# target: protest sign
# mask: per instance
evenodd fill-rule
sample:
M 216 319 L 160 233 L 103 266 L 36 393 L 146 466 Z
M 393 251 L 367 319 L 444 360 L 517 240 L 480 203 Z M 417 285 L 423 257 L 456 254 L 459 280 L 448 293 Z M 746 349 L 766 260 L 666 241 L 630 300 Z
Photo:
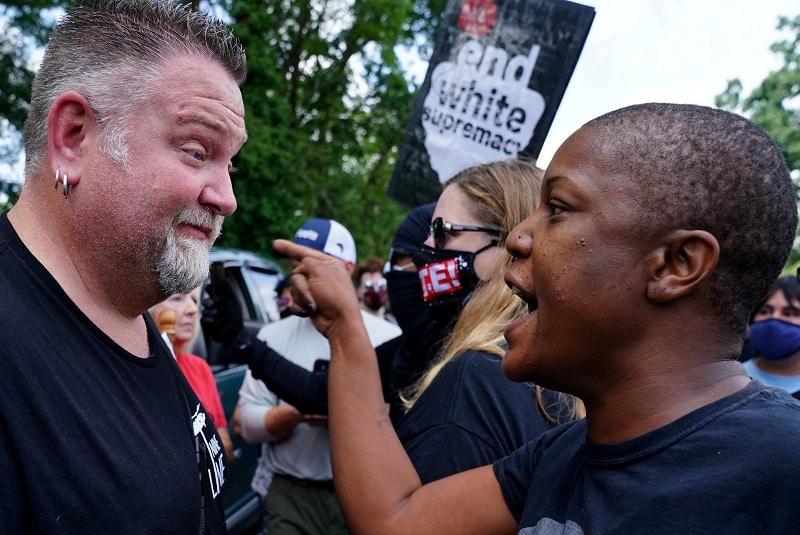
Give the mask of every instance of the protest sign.
M 414 206 L 435 200 L 441 191 L 442 184 L 459 171 L 474 164 L 520 157 L 537 158 L 585 42 L 595 13 L 594 8 L 562 0 L 449 0 L 433 54 L 410 119 L 389 188 L 389 195 L 400 202 Z

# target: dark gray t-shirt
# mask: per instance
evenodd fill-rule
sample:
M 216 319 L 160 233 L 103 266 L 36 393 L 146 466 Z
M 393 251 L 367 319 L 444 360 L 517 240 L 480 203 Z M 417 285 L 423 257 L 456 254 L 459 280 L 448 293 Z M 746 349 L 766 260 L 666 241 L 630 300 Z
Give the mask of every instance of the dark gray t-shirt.
M 458 472 L 489 464 L 508 455 L 526 443 L 535 439 L 555 425 L 544 418 L 538 410 L 534 387 L 529 384 L 512 382 L 504 376 L 501 367 L 502 360 L 499 356 L 477 351 L 469 351 L 448 362 L 406 415 L 401 417 L 397 427 L 397 434 L 424 484 Z M 553 403 L 553 393 L 545 392 L 545 404 Z M 552 416 L 558 416 L 554 409 Z
M 510 511 L 519 522 L 519 534 L 641 533 L 646 535 L 683 533 L 710 534 L 797 533 L 800 529 L 800 454 L 800 403 L 784 391 L 766 387 L 755 381 L 740 391 L 691 413 L 663 427 L 631 440 L 615 444 L 598 444 L 587 442 L 585 420 L 564 425 L 496 463 L 494 468 Z

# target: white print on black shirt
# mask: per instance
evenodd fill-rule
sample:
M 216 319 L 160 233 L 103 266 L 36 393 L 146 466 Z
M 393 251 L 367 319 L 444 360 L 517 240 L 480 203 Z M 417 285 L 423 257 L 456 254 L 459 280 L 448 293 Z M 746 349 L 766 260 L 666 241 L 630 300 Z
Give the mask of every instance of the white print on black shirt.
M 545 110 L 545 101 L 542 95 L 528 87 L 540 50 L 540 45 L 533 45 L 527 56 L 521 54 L 510 58 L 502 48 L 487 46 L 485 51 L 478 41 L 468 40 L 457 53 L 456 63 L 442 61 L 432 70 L 430 89 L 425 97 L 421 123 L 425 131 L 425 146 L 433 169 L 437 172 L 439 180 L 443 183 L 460 171 L 475 164 L 516 158 L 519 152 L 527 147 L 533 135 L 534 130 Z
M 213 498 L 215 498 L 220 494 L 222 486 L 224 482 L 224 460 L 222 452 L 222 448 L 215 434 L 209 430 L 210 441 L 204 431 L 206 428 L 206 413 L 201 411 L 201 407 L 199 403 L 195 413 L 192 417 L 192 424 L 195 437 L 201 437 L 208 455 L 208 460 L 206 472 Z
M 566 524 L 561 524 L 555 520 L 548 518 L 541 518 L 535 526 L 521 529 L 518 533 L 520 535 L 583 535 L 584 531 L 578 524 L 571 520 L 567 520 Z

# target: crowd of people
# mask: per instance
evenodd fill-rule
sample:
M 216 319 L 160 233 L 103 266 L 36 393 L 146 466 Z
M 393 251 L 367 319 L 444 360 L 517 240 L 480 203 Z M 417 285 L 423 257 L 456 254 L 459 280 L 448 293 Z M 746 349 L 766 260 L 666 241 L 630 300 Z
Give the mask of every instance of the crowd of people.
M 328 382 L 331 448 L 337 494 L 350 530 L 355 533 L 569 533 L 597 532 L 792 533 L 800 517 L 792 503 L 800 487 L 795 445 L 800 438 L 799 405 L 789 393 L 752 380 L 738 360 L 748 318 L 783 267 L 793 242 L 798 217 L 790 177 L 779 148 L 757 125 L 731 113 L 693 105 L 647 104 L 618 109 L 587 123 L 564 142 L 545 172 L 541 201 L 535 212 L 511 230 L 505 245 L 512 259 L 503 279 L 528 310 L 503 330 L 508 346 L 501 364 L 506 378 L 530 382 L 578 397 L 584 403 L 586 417 L 561 424 L 502 459 L 428 483 L 422 481 L 391 423 L 381 395 L 379 370 L 358 317 L 359 302 L 339 289 L 347 274 L 315 250 L 284 240 L 276 241 L 273 248 L 297 261 L 292 278 L 294 310 L 306 312 L 332 345 Z
M 85 0 L 69 10 L 55 27 L 34 82 L 25 134 L 25 182 L 17 205 L 0 216 L 0 401 L 3 486 L 0 495 L 0 525 L 10 533 L 67 532 L 224 533 L 225 472 L 235 458 L 229 429 L 261 450 L 252 486 L 261 494 L 265 534 L 731 533 L 792 533 L 799 522 L 800 465 L 795 452 L 800 435 L 800 288 L 797 276 L 779 277 L 796 235 L 798 212 L 789 172 L 779 148 L 759 126 L 733 113 L 689 104 L 641 104 L 615 110 L 586 123 L 564 142 L 545 171 L 524 158 L 474 165 L 447 180 L 436 203 L 410 208 L 382 258 L 359 258 L 351 232 L 334 219 L 313 217 L 273 248 L 292 268 L 274 289 L 280 319 L 249 331 L 230 283 L 222 280 L 207 292 L 208 252 L 236 204 L 230 179 L 231 161 L 247 139 L 240 87 L 246 76 L 245 51 L 225 24 L 183 5 L 153 0 Z M 226 360 L 248 365 L 231 422 L 226 417 L 210 366 L 191 351 L 200 327 L 223 347 Z

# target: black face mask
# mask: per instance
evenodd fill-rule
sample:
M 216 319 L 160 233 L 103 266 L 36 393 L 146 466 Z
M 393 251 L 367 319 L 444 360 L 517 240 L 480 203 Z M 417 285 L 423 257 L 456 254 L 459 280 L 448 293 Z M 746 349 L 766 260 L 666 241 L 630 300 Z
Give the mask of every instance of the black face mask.
M 459 309 L 464 306 L 480 281 L 475 271 L 474 264 L 475 257 L 480 253 L 490 248 L 497 246 L 497 241 L 493 241 L 486 246 L 474 252 L 443 249 L 435 249 L 425 245 L 421 245 L 414 257 L 414 262 L 418 269 L 419 281 L 422 289 L 423 299 L 430 311 L 442 308 L 451 309 L 455 306 Z
M 426 323 L 428 316 L 423 300 L 417 272 L 395 271 L 387 271 L 384 275 L 387 281 L 388 299 L 391 311 L 402 331 L 406 334 L 414 332 Z
M 387 301 L 387 290 L 385 287 L 375 288 L 374 287 L 365 289 L 363 300 L 367 308 L 375 311 L 379 310 L 385 306 Z

